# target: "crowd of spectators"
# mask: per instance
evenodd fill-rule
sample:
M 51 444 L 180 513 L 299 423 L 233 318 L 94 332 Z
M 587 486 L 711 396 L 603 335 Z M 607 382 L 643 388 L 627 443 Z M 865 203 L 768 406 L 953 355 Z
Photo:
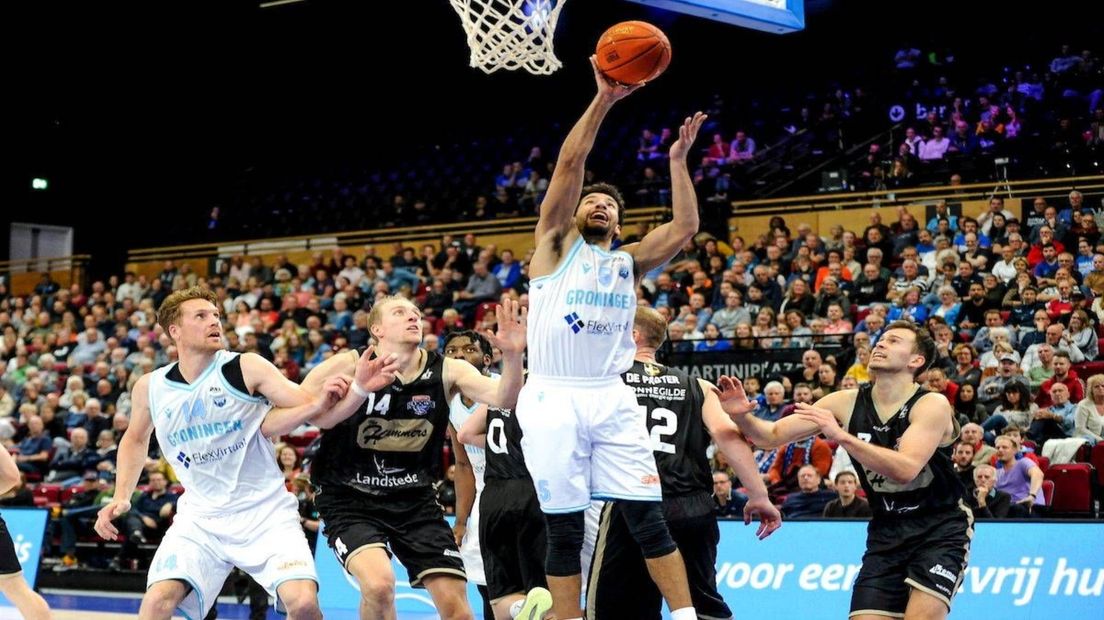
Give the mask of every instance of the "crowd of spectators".
M 637 295 L 669 318 L 670 352 L 796 349 L 803 352 L 801 367 L 777 376 L 744 377 L 749 394 L 761 402 L 757 415 L 772 420 L 788 414 L 794 404 L 867 382 L 869 355 L 888 322 L 905 318 L 929 327 L 938 345 L 938 359 L 918 381 L 948 397 L 964 430 L 958 455 L 975 501 L 995 515 L 1040 513 L 1041 457 L 1055 463 L 1071 461 L 1081 445 L 1098 443 L 1104 434 L 1104 375 L 1100 375 L 1098 328 L 1104 318 L 1104 211 L 1076 190 L 1059 202 L 1038 198 L 1017 215 L 996 195 L 980 217 L 968 217 L 941 203 L 926 223 L 901 208 L 887 224 L 875 210 L 864 229 L 818 231 L 774 217 L 769 231 L 750 241 L 737 235 L 723 241 L 702 233 L 667 265 L 645 275 Z M 54 504 L 49 551 L 66 567 L 77 563 L 77 542 L 90 539 L 89 526 L 98 507 L 111 496 L 118 441 L 129 425 L 130 390 L 139 376 L 176 360 L 176 349 L 155 322 L 155 309 L 170 291 L 198 284 L 212 288 L 221 303 L 228 349 L 264 355 L 294 382 L 337 351 L 368 344 L 367 311 L 378 296 L 398 293 L 414 300 L 423 311 L 424 347 L 438 351 L 449 330 L 494 327 L 493 305 L 507 297 L 527 302 L 529 256 L 486 244 L 471 234 L 418 247 L 335 249 L 295 265 L 286 257 L 237 256 L 219 262 L 210 274 L 168 261 L 154 277 L 132 274 L 62 289 L 45 276 L 30 296 L 15 296 L 0 287 L 0 438 L 28 480 L 0 503 Z M 771 495 L 790 515 L 855 514 L 862 506 L 847 456 L 821 438 L 755 453 Z M 122 520 L 128 541 L 104 560 L 115 567 L 134 563 L 146 541 L 155 541 L 169 523 L 179 489 L 165 459 L 154 444 L 133 510 Z M 310 521 L 309 492 L 303 476 L 303 454 L 310 441 L 300 438 L 276 450 L 287 484 L 304 500 L 304 521 Z M 740 506 L 739 481 L 715 479 L 719 514 L 730 514 Z M 58 497 L 42 498 L 35 484 L 61 487 Z M 624 238 L 629 242 L 647 230 L 644 225 Z M 715 453 L 716 471 L 731 473 Z M 443 481 L 448 464 L 445 450 L 441 472 Z M 447 504 L 450 484 L 441 482 Z

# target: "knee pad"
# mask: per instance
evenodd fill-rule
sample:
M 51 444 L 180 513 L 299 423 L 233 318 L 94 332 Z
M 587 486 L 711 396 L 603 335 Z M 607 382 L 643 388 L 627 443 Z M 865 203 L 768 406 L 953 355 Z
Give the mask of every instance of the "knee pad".
M 581 564 L 580 555 L 584 539 L 584 512 L 573 512 L 564 514 L 546 514 L 545 518 L 547 531 L 548 551 L 545 565 L 547 574 L 551 576 L 563 577 L 576 575 L 581 573 Z
M 651 559 L 661 557 L 672 553 L 677 547 L 670 534 L 662 512 L 662 506 L 660 502 L 622 500 L 617 502 L 627 526 L 633 537 L 641 548 L 644 558 Z

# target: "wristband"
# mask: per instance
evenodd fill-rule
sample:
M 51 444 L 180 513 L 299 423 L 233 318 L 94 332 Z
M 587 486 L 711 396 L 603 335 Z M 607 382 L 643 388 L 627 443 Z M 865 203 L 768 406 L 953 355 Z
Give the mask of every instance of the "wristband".
M 368 398 L 371 393 L 363 388 L 354 380 L 351 384 L 350 389 L 358 396 L 362 398 Z

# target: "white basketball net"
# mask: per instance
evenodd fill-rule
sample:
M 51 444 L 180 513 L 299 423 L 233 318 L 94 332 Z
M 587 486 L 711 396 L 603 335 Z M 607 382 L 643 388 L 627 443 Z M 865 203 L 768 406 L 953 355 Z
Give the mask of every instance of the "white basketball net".
M 461 18 L 471 52 L 470 66 L 479 68 L 489 74 L 500 69 L 515 70 L 522 68 L 535 75 L 548 75 L 563 65 L 554 55 L 553 36 L 559 13 L 565 0 L 449 0 Z

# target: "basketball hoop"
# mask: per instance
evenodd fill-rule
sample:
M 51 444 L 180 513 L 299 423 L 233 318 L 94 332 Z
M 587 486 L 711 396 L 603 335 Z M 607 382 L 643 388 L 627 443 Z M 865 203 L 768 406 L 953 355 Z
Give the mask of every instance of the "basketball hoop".
M 547 75 L 560 68 L 563 63 L 554 55 L 553 36 L 560 10 L 566 0 L 449 0 L 461 18 L 471 52 L 469 65 L 490 74 L 500 69 L 515 70 L 522 68 L 536 75 Z

